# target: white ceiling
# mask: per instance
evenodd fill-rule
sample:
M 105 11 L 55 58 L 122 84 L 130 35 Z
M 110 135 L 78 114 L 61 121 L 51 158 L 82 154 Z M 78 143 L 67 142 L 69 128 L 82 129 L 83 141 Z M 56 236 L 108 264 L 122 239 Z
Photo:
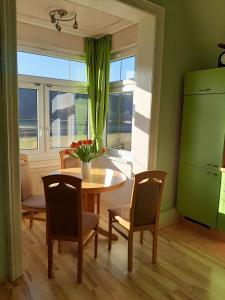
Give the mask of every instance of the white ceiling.
M 50 21 L 49 15 L 49 11 L 53 9 L 64 9 L 68 11 L 68 18 L 76 12 L 77 14 L 77 20 L 80 27 L 76 30 L 72 29 L 73 21 L 69 22 L 62 22 L 62 32 L 65 32 L 85 37 L 88 36 L 99 36 L 108 33 L 114 33 L 121 30 L 134 24 L 134 23 L 128 20 L 121 18 L 117 16 L 84 6 L 69 0 L 17 0 L 17 20 L 21 22 L 38 26 L 51 29 L 56 30 L 54 25 Z

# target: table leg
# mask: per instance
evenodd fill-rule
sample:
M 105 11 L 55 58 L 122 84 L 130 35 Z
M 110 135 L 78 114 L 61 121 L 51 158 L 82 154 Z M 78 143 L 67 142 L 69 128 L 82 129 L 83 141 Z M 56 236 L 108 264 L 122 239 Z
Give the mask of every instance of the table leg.
M 83 207 L 84 211 L 95 213 L 95 199 L 98 199 L 99 203 L 99 206 L 97 210 L 101 211 L 100 210 L 100 198 L 99 200 L 100 195 L 99 194 L 91 193 L 83 193 L 82 197 L 83 199 Z M 99 226 L 99 234 L 100 234 L 108 238 L 109 234 L 108 231 Z M 118 240 L 118 236 L 116 234 L 112 234 L 112 240 Z

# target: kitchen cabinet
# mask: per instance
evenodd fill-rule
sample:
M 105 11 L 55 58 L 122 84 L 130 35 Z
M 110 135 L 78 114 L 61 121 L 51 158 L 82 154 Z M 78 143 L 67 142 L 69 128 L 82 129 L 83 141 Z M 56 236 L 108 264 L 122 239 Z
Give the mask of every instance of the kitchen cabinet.
M 182 162 L 189 163 L 204 167 L 210 167 L 217 168 L 221 167 L 223 152 L 225 129 L 225 94 L 207 94 L 205 95 L 193 95 L 185 96 L 184 103 L 183 114 L 182 131 L 181 142 L 180 161 Z
M 177 192 L 178 199 L 183 199 L 177 203 L 177 209 L 180 214 L 187 216 L 192 219 L 196 221 L 209 226 L 216 229 L 217 223 L 217 216 L 218 210 L 220 191 L 221 176 L 221 172 L 217 171 L 212 171 L 209 169 L 186 164 L 181 164 L 179 172 L 179 177 L 178 194 Z
M 219 208 L 218 213 L 217 224 L 217 228 L 221 230 L 225 231 L 225 169 L 224 172 L 222 174 L 221 186 L 220 193 Z
M 225 202 L 224 198 L 225 182 L 224 176 L 221 176 L 221 169 L 225 164 L 225 152 L 224 148 L 225 130 L 225 68 L 220 69 L 214 69 L 187 73 L 185 80 L 183 112 L 180 153 L 177 198 L 177 211 L 182 215 L 213 228 L 217 228 L 225 231 Z

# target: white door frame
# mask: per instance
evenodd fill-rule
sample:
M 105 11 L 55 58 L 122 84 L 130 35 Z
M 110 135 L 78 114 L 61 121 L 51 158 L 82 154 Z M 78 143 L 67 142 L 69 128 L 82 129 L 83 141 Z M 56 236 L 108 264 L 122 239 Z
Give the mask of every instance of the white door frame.
M 156 168 L 157 160 L 158 143 L 159 129 L 160 102 L 161 90 L 162 71 L 163 57 L 164 35 L 164 29 L 165 9 L 159 6 L 154 4 L 147 0 L 116 0 L 122 2 L 140 9 L 152 14 L 156 17 L 155 35 L 154 60 L 153 70 L 152 93 L 151 120 L 150 129 L 149 151 L 148 162 L 148 168 L 152 169 Z

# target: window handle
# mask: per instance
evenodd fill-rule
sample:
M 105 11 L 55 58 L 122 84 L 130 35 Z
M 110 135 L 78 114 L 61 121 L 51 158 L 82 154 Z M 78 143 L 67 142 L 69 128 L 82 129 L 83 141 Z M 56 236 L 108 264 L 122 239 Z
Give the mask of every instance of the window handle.
M 199 91 L 210 91 L 212 89 L 208 88 L 204 88 L 206 89 L 199 89 Z
M 40 127 L 39 130 L 39 135 L 42 136 L 43 132 L 43 127 Z

